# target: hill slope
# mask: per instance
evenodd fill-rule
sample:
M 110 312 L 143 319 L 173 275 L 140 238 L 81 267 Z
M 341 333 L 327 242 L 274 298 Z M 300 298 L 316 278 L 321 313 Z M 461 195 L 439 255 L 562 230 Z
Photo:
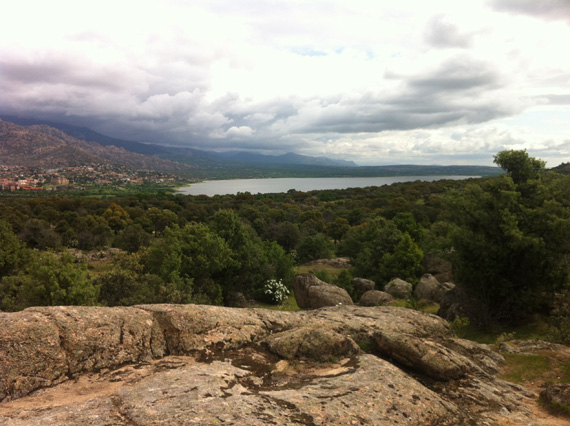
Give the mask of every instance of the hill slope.
M 103 146 L 97 143 L 80 140 L 71 136 L 60 130 L 44 125 L 37 125 L 26 127 L 0 120 L 0 163 L 8 165 L 17 165 L 29 167 L 47 168 L 70 167 L 94 163 L 103 164 L 114 164 L 133 168 L 160 171 L 179 172 L 191 170 L 190 166 L 157 158 L 131 152 L 115 146 Z

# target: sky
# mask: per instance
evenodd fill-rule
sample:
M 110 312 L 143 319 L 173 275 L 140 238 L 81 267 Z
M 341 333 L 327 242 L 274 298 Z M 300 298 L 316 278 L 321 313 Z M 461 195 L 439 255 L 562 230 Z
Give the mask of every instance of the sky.
M 85 126 L 109 136 L 148 143 L 212 150 L 251 150 L 274 155 L 288 152 L 356 161 L 360 165 L 403 164 L 469 164 L 492 165 L 494 153 L 507 149 L 526 149 L 530 155 L 545 160 L 550 168 L 570 159 L 570 0 L 394 0 L 134 0 L 17 0 L 4 5 L 5 14 L 0 30 L 0 114 L 39 118 Z

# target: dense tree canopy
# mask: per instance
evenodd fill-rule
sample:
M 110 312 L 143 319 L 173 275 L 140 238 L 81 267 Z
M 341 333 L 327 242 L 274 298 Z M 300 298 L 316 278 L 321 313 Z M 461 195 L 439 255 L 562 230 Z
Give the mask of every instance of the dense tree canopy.
M 509 175 L 491 179 L 477 185 L 469 185 L 463 191 L 450 194 L 450 207 L 457 226 L 452 240 L 454 273 L 457 282 L 469 290 L 479 303 L 481 321 L 506 320 L 513 321 L 546 307 L 555 293 L 568 287 L 570 266 L 570 211 L 567 206 L 567 198 L 555 190 L 557 185 L 564 185 L 568 190 L 570 183 L 566 177 L 542 179 L 539 173 L 545 163 L 528 156 L 525 151 L 505 151 L 496 155 L 496 161 L 509 171 Z
M 0 204 L 0 297 L 2 310 L 18 310 L 34 304 L 79 304 L 128 305 L 138 303 L 196 303 L 233 304 L 240 293 L 250 298 L 261 298 L 265 283 L 281 281 L 289 287 L 295 266 L 321 257 L 348 256 L 353 267 L 332 281 L 352 291 L 350 281 L 353 275 L 374 280 L 379 288 L 396 276 L 414 283 L 421 277 L 423 255 L 434 250 L 453 261 L 455 283 L 469 293 L 481 322 L 515 320 L 549 309 L 551 296 L 569 287 L 570 249 L 570 177 L 545 170 L 545 164 L 524 151 L 509 150 L 498 153 L 494 159 L 508 174 L 490 178 L 397 183 L 389 186 L 275 194 L 243 194 L 208 197 L 165 194 L 144 194 L 110 198 L 73 198 L 56 195 L 25 199 L 7 198 Z M 89 270 L 83 262 L 65 254 L 68 250 L 92 251 L 116 247 L 124 250 L 105 271 Z

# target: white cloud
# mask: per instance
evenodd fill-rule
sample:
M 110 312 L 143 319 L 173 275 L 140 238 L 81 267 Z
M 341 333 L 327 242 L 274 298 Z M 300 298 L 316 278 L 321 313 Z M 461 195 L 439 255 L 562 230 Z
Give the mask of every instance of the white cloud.
M 564 160 L 569 123 L 570 56 L 566 54 L 570 31 L 567 0 L 525 1 L 504 0 L 460 2 L 449 0 L 387 2 L 362 0 L 349 1 L 253 0 L 241 2 L 226 0 L 115 1 L 21 0 L 7 6 L 9 16 L 26 16 L 26 20 L 6 19 L 0 29 L 0 113 L 15 113 L 70 121 L 77 120 L 98 130 L 112 132 L 111 136 L 213 149 L 244 147 L 279 152 L 294 151 L 366 162 L 482 162 L 490 165 L 494 151 L 510 146 L 524 146 L 549 156 L 553 161 Z
M 253 129 L 248 126 L 231 126 L 226 132 L 226 136 L 239 139 L 251 136 L 253 133 Z

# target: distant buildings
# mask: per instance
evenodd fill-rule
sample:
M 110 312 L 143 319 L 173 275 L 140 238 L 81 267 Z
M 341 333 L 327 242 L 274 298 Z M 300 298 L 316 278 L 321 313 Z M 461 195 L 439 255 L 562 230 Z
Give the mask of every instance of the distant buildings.
M 55 186 L 64 185 L 69 185 L 69 180 L 66 178 L 62 176 L 55 176 L 51 178 L 50 183 L 52 185 L 57 185 Z

